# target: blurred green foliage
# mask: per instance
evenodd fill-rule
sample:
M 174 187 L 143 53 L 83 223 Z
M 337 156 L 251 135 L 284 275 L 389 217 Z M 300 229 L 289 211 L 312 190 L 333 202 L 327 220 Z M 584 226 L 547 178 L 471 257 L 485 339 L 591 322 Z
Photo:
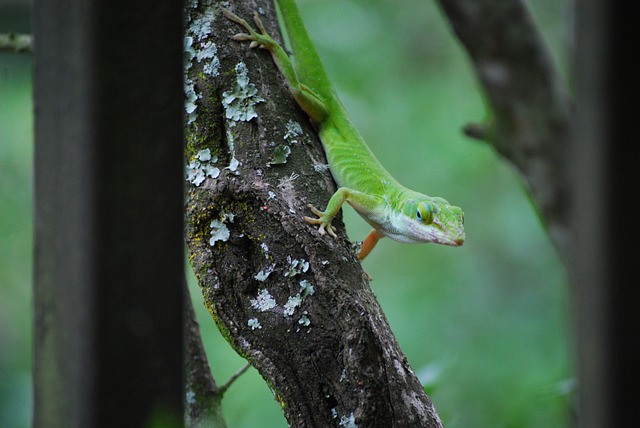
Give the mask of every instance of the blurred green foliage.
M 31 408 L 31 288 L 32 232 L 31 216 L 32 202 L 32 153 L 33 147 L 31 85 L 31 59 L 28 55 L 0 54 L 0 427 L 27 427 L 30 420 Z
M 465 210 L 467 241 L 462 248 L 401 244 L 384 239 L 364 263 L 365 270 L 375 279 L 371 284 L 406 355 L 428 391 L 447 427 L 560 427 L 570 425 L 573 377 L 567 276 L 539 221 L 514 170 L 487 146 L 463 137 L 460 127 L 471 121 L 481 121 L 485 116 L 482 99 L 468 61 L 434 3 L 419 0 L 299 0 L 309 30 L 349 112 L 376 155 L 393 175 L 409 187 L 447 199 Z M 26 427 L 30 425 L 31 403 L 30 368 L 31 350 L 32 172 L 32 143 L 31 58 L 26 54 L 0 54 L 0 427 Z M 279 405 L 256 371 L 252 369 L 235 383 L 222 400 L 225 416 L 230 427 L 286 427 Z M 223 383 L 244 363 L 223 340 L 204 308 L 192 277 L 191 287 L 211 365 L 218 383 Z M 535 16 L 563 69 L 568 0 L 531 1 Z M 343 211 L 351 238 L 360 241 L 369 228 L 349 207 Z M 3 18 L 0 10 L 0 31 L 6 31 Z

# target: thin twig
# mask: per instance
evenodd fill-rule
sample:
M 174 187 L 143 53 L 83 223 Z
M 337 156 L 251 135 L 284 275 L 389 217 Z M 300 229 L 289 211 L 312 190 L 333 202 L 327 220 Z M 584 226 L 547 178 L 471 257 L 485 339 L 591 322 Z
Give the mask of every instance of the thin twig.
M 247 363 L 242 367 L 234 374 L 229 378 L 227 382 L 218 388 L 218 394 L 223 395 L 230 386 L 245 372 L 251 367 L 251 363 Z

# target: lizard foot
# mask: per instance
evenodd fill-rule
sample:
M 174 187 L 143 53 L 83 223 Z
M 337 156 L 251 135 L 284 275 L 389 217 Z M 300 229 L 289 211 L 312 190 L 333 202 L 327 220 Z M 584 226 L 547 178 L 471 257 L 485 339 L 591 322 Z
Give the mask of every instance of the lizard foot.
M 262 34 L 257 33 L 246 21 L 228 10 L 223 9 L 223 14 L 230 20 L 237 23 L 245 28 L 249 33 L 240 33 L 233 36 L 232 39 L 238 41 L 251 41 L 250 48 L 254 48 L 259 46 L 270 49 L 277 44 L 273 38 L 267 33 L 262 22 L 259 17 L 257 12 L 254 12 L 254 22 Z
M 309 204 L 308 206 L 311 210 L 318 218 L 314 218 L 305 216 L 304 220 L 310 224 L 319 225 L 318 232 L 322 235 L 327 233 L 334 238 L 337 238 L 336 231 L 335 227 L 331 225 L 331 220 L 327 221 L 323 219 L 324 213 L 317 209 L 313 205 Z

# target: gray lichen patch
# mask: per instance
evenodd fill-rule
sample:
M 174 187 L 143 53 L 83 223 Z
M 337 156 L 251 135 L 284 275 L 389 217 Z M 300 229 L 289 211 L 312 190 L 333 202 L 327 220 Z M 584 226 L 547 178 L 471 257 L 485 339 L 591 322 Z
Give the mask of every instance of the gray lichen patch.
M 277 165 L 286 163 L 287 159 L 291 152 L 291 148 L 289 146 L 282 144 L 284 145 L 279 145 L 275 148 L 272 156 L 268 164 L 269 165 Z
M 310 282 L 306 280 L 303 280 L 299 282 L 300 288 L 300 294 L 303 298 L 314 295 L 315 294 L 315 290 L 313 286 Z
M 284 317 L 293 316 L 295 312 L 296 308 L 300 307 L 305 298 L 314 294 L 315 290 L 309 281 L 303 280 L 299 282 L 300 287 L 300 291 L 294 296 L 290 296 L 284 306 Z M 310 325 L 310 321 L 307 315 L 309 314 L 305 310 L 301 318 L 303 321 L 299 323 L 305 326 Z
M 308 315 L 308 312 L 306 311 L 305 310 L 299 319 L 298 322 L 301 326 L 307 327 L 311 325 L 311 321 Z
M 227 139 L 227 144 L 230 155 L 230 161 L 229 166 L 224 168 L 234 173 L 236 173 L 241 163 L 237 160 L 235 156 L 235 139 L 233 133 L 229 128 L 235 126 L 235 122 L 230 122 L 230 125 L 227 129 L 226 135 Z
M 216 242 L 221 241 L 227 241 L 230 237 L 230 232 L 228 228 L 222 221 L 218 220 L 213 220 L 210 225 L 211 230 L 210 233 L 211 237 L 209 241 L 210 245 L 214 246 Z
M 357 428 L 358 426 L 355 421 L 355 417 L 353 413 L 349 414 L 351 415 L 346 416 L 342 416 L 340 419 L 338 426 L 348 428 Z
M 262 326 L 257 318 L 252 318 L 248 320 L 247 325 L 253 330 L 258 329 L 262 329 Z
M 257 87 L 249 80 L 247 67 L 242 61 L 235 66 L 236 78 L 232 91 L 225 91 L 222 95 L 222 103 L 225 109 L 226 118 L 236 121 L 249 121 L 258 116 L 254 105 L 266 101 L 258 95 Z
M 230 231 L 225 223 L 233 223 L 235 218 L 235 214 L 231 213 L 221 212 L 219 219 L 214 219 L 210 224 L 210 233 L 211 237 L 209 241 L 210 245 L 213 246 L 219 241 L 228 241 L 230 237 Z
M 197 15 L 188 21 L 184 39 L 184 77 L 185 109 L 188 116 L 187 121 L 187 126 L 196 120 L 197 101 L 202 98 L 202 94 L 197 91 L 195 86 L 194 79 L 189 74 L 196 74 L 191 69 L 197 64 L 201 65 L 203 74 L 213 77 L 218 77 L 220 68 L 220 61 L 216 44 L 210 38 L 213 32 L 213 26 L 215 19 L 217 8 L 215 5 L 208 2 L 204 2 L 204 12 L 195 12 L 197 6 L 197 2 L 193 2 L 187 6 L 188 13 L 197 13 Z
M 212 157 L 209 149 L 206 149 L 199 151 L 186 167 L 186 180 L 198 187 L 207 177 L 216 178 L 220 175 L 221 170 L 214 165 L 219 159 L 216 157 Z
M 289 265 L 288 269 L 284 273 L 284 277 L 293 277 L 301 273 L 307 272 L 309 268 L 309 263 L 303 259 L 293 259 L 289 256 L 287 256 L 287 261 Z
M 282 314 L 286 317 L 291 316 L 294 314 L 296 308 L 300 306 L 302 302 L 302 298 L 300 294 L 295 295 L 297 296 L 290 296 L 284 306 L 284 314 Z
M 266 281 L 266 280 L 273 271 L 275 266 L 276 265 L 270 265 L 270 266 L 266 268 L 259 271 L 254 277 L 257 281 L 262 282 Z
M 292 144 L 296 144 L 299 142 L 298 137 L 303 135 L 303 131 L 301 125 L 297 122 L 290 119 L 286 125 L 286 132 L 283 138 Z
M 212 32 L 216 14 L 216 9 L 214 5 L 207 5 L 204 11 L 200 15 L 189 21 L 189 25 L 187 28 L 187 34 L 191 35 L 198 42 L 208 37 Z
M 267 289 L 261 289 L 255 299 L 251 299 L 250 302 L 253 308 L 258 310 L 262 312 L 275 308 L 277 304 L 274 298 Z

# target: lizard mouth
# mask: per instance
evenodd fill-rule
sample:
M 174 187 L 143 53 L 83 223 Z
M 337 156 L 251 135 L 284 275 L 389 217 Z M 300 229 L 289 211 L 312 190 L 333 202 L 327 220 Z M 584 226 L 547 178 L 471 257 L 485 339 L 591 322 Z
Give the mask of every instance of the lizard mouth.
M 438 240 L 432 242 L 449 246 L 452 246 L 456 247 L 461 246 L 464 244 L 464 238 L 455 238 L 457 239 Z
M 451 237 L 441 236 L 440 239 L 436 239 L 431 242 L 433 242 L 444 245 L 457 247 L 463 245 L 465 240 L 464 231 L 462 234 L 456 237 Z

